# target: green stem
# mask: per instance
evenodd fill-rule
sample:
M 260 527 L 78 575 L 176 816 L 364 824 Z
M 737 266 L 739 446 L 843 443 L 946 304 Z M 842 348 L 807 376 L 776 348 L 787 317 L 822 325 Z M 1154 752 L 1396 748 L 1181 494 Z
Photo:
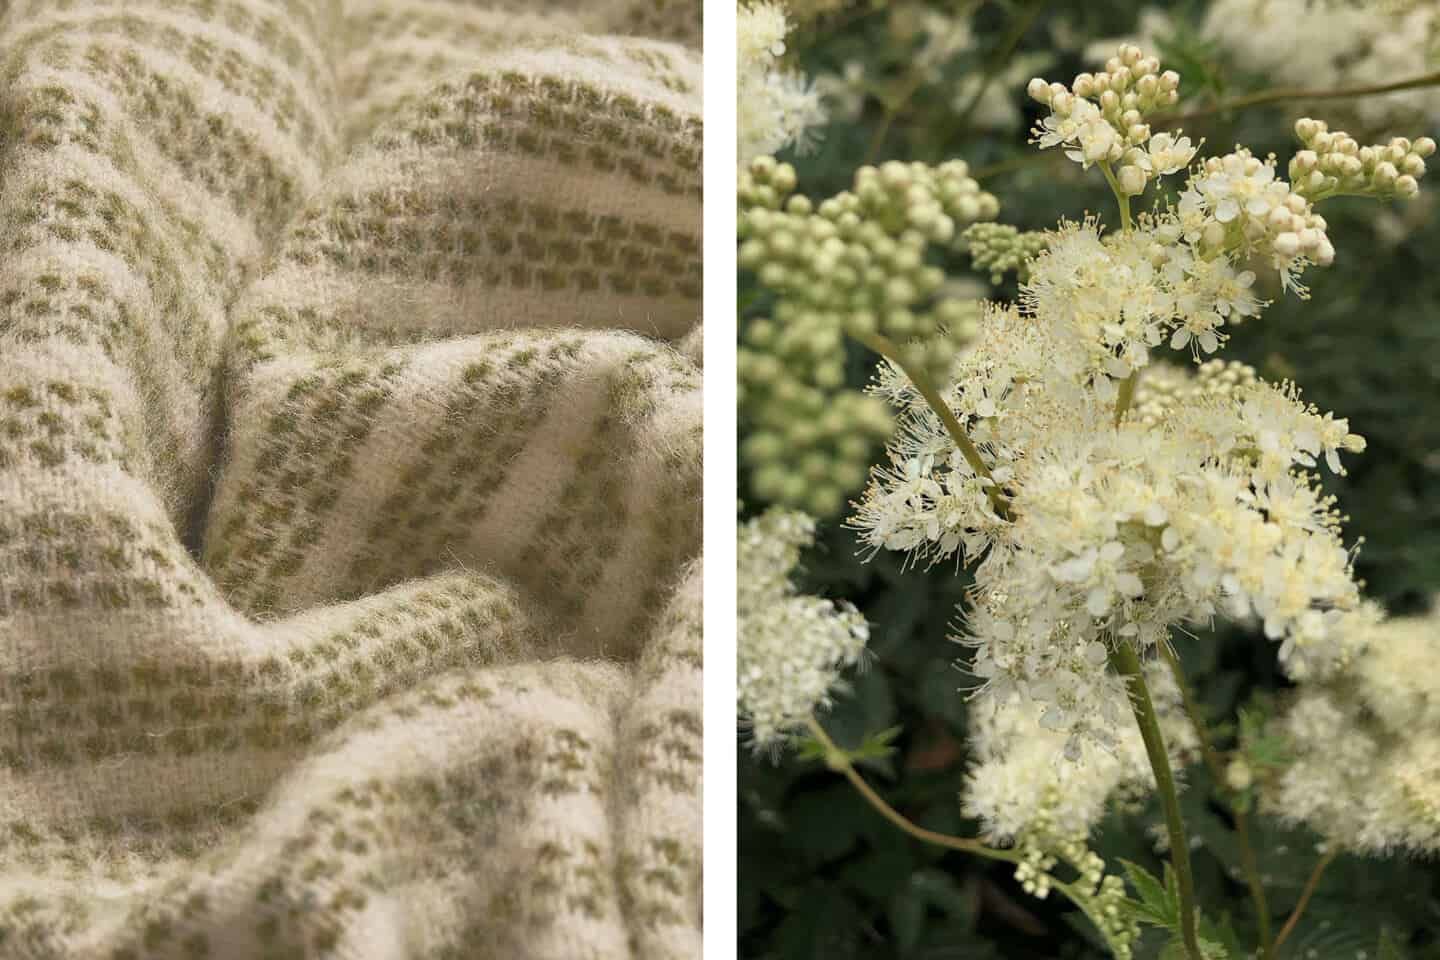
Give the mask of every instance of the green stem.
M 881 797 L 855 769 L 848 755 L 833 742 L 820 723 L 813 716 L 806 719 L 810 732 L 825 749 L 827 766 L 843 774 L 867 802 L 890 823 L 914 838 L 949 849 L 978 855 L 989 859 L 1018 864 L 1022 859 L 1015 851 L 991 847 L 977 839 L 957 837 L 929 830 L 918 825 L 897 811 Z M 1088 917 L 1115 953 L 1119 955 L 1087 898 L 1079 893 L 1073 886 L 1051 877 L 1051 886 L 1061 892 Z
M 886 337 L 878 334 L 856 335 L 858 341 L 896 366 L 905 374 L 944 425 L 951 438 L 975 473 L 986 481 L 985 489 L 995 513 L 1008 520 L 1008 501 L 1001 495 L 989 469 L 953 412 L 926 377 L 904 360 L 898 347 Z
M 1176 877 L 1179 899 L 1181 934 L 1189 960 L 1203 960 L 1199 945 L 1189 847 L 1168 754 L 1155 709 L 1137 655 L 1127 642 L 1121 639 L 1111 651 L 1109 660 L 1116 671 L 1130 682 L 1132 692 L 1131 704 L 1155 778 L 1168 830 L 1171 860 Z
M 1152 118 L 1151 123 L 1173 124 L 1232 110 L 1287 100 L 1312 100 L 1316 101 L 1351 98 L 1440 85 L 1440 70 L 1393 82 L 1322 90 L 1291 87 L 1273 88 L 1214 104 L 1208 107 L 1182 114 L 1172 115 L 1163 115 Z
M 1114 424 L 1118 428 L 1122 421 L 1125 414 L 1131 406 L 1141 373 L 1141 368 L 1136 368 L 1126 379 L 1121 382 L 1116 399 L 1114 419 Z
M 1098 165 L 1110 186 L 1118 204 L 1122 227 L 1125 232 L 1129 232 L 1133 227 L 1130 210 L 1130 197 L 1123 192 L 1111 167 L 1109 161 L 1100 161 Z
M 827 766 L 845 776 L 866 801 L 887 820 L 909 835 L 928 843 L 1001 861 L 1016 863 L 1021 859 L 1014 851 L 990 847 L 978 839 L 957 837 L 932 831 L 919 826 L 889 805 L 855 769 L 847 754 L 836 745 L 816 719 L 810 717 L 807 722 L 810 732 L 825 749 Z
M 1271 916 L 1259 869 L 1258 862 L 1251 840 L 1247 814 L 1232 807 L 1231 811 L 1235 819 L 1243 868 L 1245 873 L 1256 916 L 1263 955 L 1272 949 Z M 1200 745 L 1202 758 L 1214 781 L 1218 784 L 1224 783 L 1224 768 L 1219 754 L 1214 748 L 1197 704 L 1187 683 L 1178 657 L 1170 647 L 1162 644 L 1161 650 L 1174 678 L 1181 697 L 1183 707 L 1195 730 Z

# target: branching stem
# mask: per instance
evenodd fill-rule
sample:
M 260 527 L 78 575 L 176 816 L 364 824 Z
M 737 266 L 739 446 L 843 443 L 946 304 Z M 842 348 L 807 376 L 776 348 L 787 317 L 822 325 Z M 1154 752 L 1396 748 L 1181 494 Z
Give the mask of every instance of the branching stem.
M 1278 87 L 1238 97 L 1182 114 L 1157 116 L 1150 122 L 1167 124 L 1187 121 L 1232 110 L 1289 100 L 1317 100 L 1346 99 L 1440 85 L 1440 70 L 1393 82 L 1327 89 L 1311 89 L 1292 87 Z
M 973 471 L 987 482 L 985 488 L 993 509 L 1001 518 L 1008 518 L 1008 502 L 1000 492 L 988 467 L 953 412 L 926 377 L 904 360 L 896 344 L 880 334 L 866 334 L 855 337 L 859 342 L 894 364 L 906 375 L 941 421 Z
M 847 755 L 832 740 L 818 721 L 811 717 L 807 720 L 810 732 L 825 749 L 827 765 L 844 775 L 867 802 L 888 821 L 909 835 L 932 844 L 997 860 L 1015 863 L 1021 859 L 1014 851 L 990 847 L 978 839 L 957 837 L 932 831 L 919 826 L 889 805 L 854 768 Z

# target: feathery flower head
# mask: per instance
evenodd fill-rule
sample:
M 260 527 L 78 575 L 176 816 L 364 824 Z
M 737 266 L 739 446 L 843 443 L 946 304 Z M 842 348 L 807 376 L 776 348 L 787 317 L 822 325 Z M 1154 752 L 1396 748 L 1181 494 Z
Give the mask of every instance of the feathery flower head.
M 749 727 L 756 750 L 773 748 L 815 712 L 829 706 L 831 693 L 839 686 L 841 671 L 860 662 L 868 639 L 868 626 L 855 608 L 797 592 L 790 579 L 802 549 L 813 541 L 814 521 L 804 514 L 775 508 L 741 525 L 738 542 L 737 666 L 738 710 L 743 723 Z
M 752 3 L 741 3 L 737 11 L 737 126 L 739 163 L 743 166 L 756 156 L 775 153 L 787 147 L 803 149 L 808 145 L 807 130 L 823 123 L 825 118 L 819 95 L 801 72 L 783 67 L 780 62 L 786 51 L 785 38 L 792 28 L 783 6 L 768 0 Z

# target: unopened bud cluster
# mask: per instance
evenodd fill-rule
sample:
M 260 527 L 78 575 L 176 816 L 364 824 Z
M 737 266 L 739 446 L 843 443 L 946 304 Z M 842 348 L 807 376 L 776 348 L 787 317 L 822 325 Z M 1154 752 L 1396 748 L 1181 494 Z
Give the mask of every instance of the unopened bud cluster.
M 1021 283 L 1029 278 L 1029 262 L 1047 249 L 1049 244 L 1048 234 L 1041 231 L 1021 231 L 1011 225 L 993 222 L 982 222 L 971 225 L 962 233 L 962 240 L 971 258 L 973 268 L 980 273 L 988 273 L 992 284 L 1000 284 L 1005 273 L 1013 271 Z
M 937 166 L 894 163 L 857 170 L 852 189 L 817 204 L 796 194 L 794 169 L 761 156 L 739 175 L 738 263 L 776 297 L 770 316 L 747 323 L 738 356 L 741 411 L 752 433 L 741 452 L 751 467 L 754 493 L 764 500 L 802 506 L 818 516 L 832 515 L 843 506 L 845 493 L 863 485 L 873 444 L 888 435 L 891 422 L 882 402 L 845 388 L 846 335 L 872 345 L 877 337 L 893 342 L 906 362 L 933 375 L 946 376 L 955 353 L 973 334 L 976 312 L 971 303 L 939 296 L 946 274 L 927 260 L 932 249 L 956 247 L 960 225 L 998 213 L 996 198 L 982 191 L 959 160 Z
M 1138 385 L 1128 417 L 1146 426 L 1154 426 L 1163 422 L 1173 409 L 1200 401 L 1204 397 L 1225 397 L 1252 386 L 1258 381 L 1257 370 L 1242 362 L 1210 359 L 1189 370 L 1166 363 L 1153 364 Z
M 1045 899 L 1054 885 L 1054 871 L 1062 863 L 1073 869 L 1078 876 L 1067 884 L 1067 894 L 1085 909 L 1086 913 L 1096 924 L 1115 958 L 1119 960 L 1130 960 L 1140 933 L 1139 924 L 1125 907 L 1128 896 L 1124 881 L 1120 876 L 1106 873 L 1106 862 L 1087 846 L 1085 833 L 1066 834 L 1053 822 L 1041 816 L 1016 839 L 1016 851 L 1020 856 L 1014 876 L 1025 892 L 1040 899 Z M 1050 803 L 1059 804 L 1056 787 L 1047 788 Z
M 1363 195 L 1386 199 L 1415 197 L 1419 189 L 1419 180 L 1426 171 L 1425 159 L 1436 153 L 1436 142 L 1427 136 L 1413 140 L 1403 137 L 1393 137 L 1387 144 L 1362 146 L 1345 131 L 1330 131 L 1323 121 L 1303 117 L 1295 124 L 1295 132 L 1304 147 L 1290 161 L 1289 172 L 1295 191 L 1313 199 L 1337 195 Z

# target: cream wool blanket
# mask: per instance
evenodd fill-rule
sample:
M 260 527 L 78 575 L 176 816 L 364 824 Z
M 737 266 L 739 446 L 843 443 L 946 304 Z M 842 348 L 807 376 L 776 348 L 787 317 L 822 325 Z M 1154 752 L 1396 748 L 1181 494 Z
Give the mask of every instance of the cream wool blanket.
M 696 0 L 602 0 L 538 5 L 457 0 L 0 0 L 0 958 L 688 958 L 700 955 L 700 13 Z

